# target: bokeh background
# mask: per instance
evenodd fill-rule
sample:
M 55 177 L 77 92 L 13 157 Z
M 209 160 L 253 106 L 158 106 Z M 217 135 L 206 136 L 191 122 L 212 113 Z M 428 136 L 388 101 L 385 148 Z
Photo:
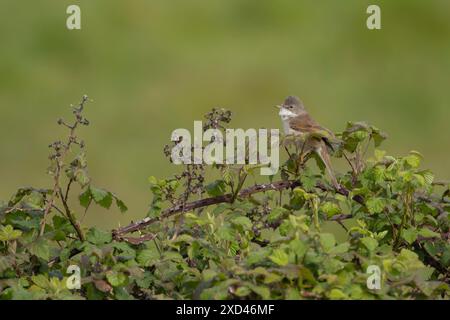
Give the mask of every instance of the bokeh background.
M 273 106 L 289 94 L 300 95 L 311 113 L 319 122 L 335 131 L 342 130 L 347 120 L 365 120 L 387 131 L 390 137 L 383 147 L 390 153 L 399 156 L 413 149 L 425 154 L 424 166 L 433 170 L 442 181 L 450 178 L 449 154 L 450 134 L 450 0 L 345 1 L 253 0 L 136 0 L 32 1 L 0 0 L 0 199 L 7 200 L 18 187 L 25 185 L 49 187 L 53 181 L 46 174 L 48 150 L 47 145 L 64 131 L 55 124 L 57 117 L 70 117 L 69 104 L 78 102 L 85 92 L 95 101 L 88 105 L 86 113 L 92 124 L 80 133 L 87 142 L 91 176 L 96 186 L 106 187 L 123 198 L 131 210 L 125 216 L 98 208 L 92 211 L 85 222 L 111 228 L 145 216 L 150 199 L 146 177 L 152 175 L 166 177 L 176 169 L 163 158 L 162 149 L 174 128 L 192 128 L 193 122 L 212 107 L 225 107 L 234 111 L 234 127 L 281 127 Z M 382 31 L 371 31 L 366 28 L 366 9 L 369 4 L 379 4 L 382 9 Z M 82 31 L 70 31 L 65 28 L 68 4 L 79 4 L 82 11 Z

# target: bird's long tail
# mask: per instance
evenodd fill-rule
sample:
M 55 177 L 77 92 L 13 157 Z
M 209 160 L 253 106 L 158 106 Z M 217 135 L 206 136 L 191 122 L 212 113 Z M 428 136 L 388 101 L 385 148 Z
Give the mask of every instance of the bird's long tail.
M 334 187 L 336 190 L 340 190 L 341 187 L 336 178 L 334 174 L 334 171 L 331 165 L 331 162 L 329 154 L 327 148 L 323 143 L 317 150 L 317 153 L 321 159 L 324 164 L 328 174 Z

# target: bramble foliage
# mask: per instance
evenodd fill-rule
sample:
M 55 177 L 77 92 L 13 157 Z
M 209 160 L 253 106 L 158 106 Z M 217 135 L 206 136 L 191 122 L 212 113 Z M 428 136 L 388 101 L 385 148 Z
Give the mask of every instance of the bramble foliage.
M 449 282 L 450 249 L 449 238 L 449 184 L 435 181 L 432 172 L 419 168 L 422 157 L 417 151 L 402 157 L 389 156 L 379 148 L 386 135 L 378 129 L 365 123 L 349 123 L 337 140 L 334 157 L 345 157 L 350 171 L 337 176 L 343 189 L 335 191 L 321 172 L 315 173 L 309 166 L 308 158 L 314 154 L 303 154 L 301 146 L 306 139 L 316 139 L 321 137 L 286 137 L 283 144 L 288 154 L 287 161 L 282 165 L 280 177 L 271 177 L 267 183 L 255 185 L 249 182 L 258 167 L 253 165 L 214 165 L 211 169 L 201 165 L 186 165 L 180 173 L 169 179 L 149 178 L 153 198 L 147 218 L 113 231 L 82 227 L 81 220 L 95 204 L 109 209 L 114 203 L 124 213 L 128 208 L 114 193 L 93 185 L 88 173 L 84 142 L 77 136 L 77 127 L 89 124 L 82 114 L 88 97 L 72 110 L 76 119 L 72 125 L 60 120 L 59 124 L 67 127 L 69 134 L 66 141 L 57 141 L 50 145 L 52 151 L 49 172 L 55 182 L 51 188 L 23 188 L 17 191 L 9 201 L 0 205 L 0 299 L 358 299 L 448 299 L 450 295 Z M 208 114 L 205 128 L 224 130 L 231 119 L 231 112 L 216 109 Z M 82 281 L 81 290 L 69 290 L 66 285 L 69 275 L 66 269 L 71 265 L 80 266 Z M 368 289 L 366 270 L 372 264 L 381 268 L 381 290 Z M 324 231 L 324 223 L 330 221 L 346 230 L 347 238 L 339 241 L 333 233 Z M 74 182 L 80 186 L 81 192 L 76 198 L 85 212 L 77 213 L 70 207 Z M 368 155 L 370 143 L 375 145 L 373 155 Z

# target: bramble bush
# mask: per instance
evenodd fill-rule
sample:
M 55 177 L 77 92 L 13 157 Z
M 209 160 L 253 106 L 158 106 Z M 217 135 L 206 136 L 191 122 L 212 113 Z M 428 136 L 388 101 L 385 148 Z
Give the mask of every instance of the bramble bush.
M 413 151 L 402 157 L 389 156 L 379 148 L 386 135 L 377 128 L 362 122 L 348 123 L 344 131 L 338 135 L 340 143 L 334 152 L 334 157 L 342 157 L 348 162 L 349 172 L 337 175 L 342 188 L 337 190 L 331 187 L 324 175 L 311 169 L 309 160 L 314 154 L 304 154 L 301 146 L 304 141 L 318 137 L 287 137 L 282 140 L 287 159 L 277 176 L 270 176 L 268 182 L 257 184 L 254 177 L 257 165 L 185 165 L 179 173 L 168 179 L 149 178 L 153 196 L 147 216 L 141 220 L 111 231 L 85 227 L 80 223 L 86 214 L 94 214 L 95 206 L 109 208 L 115 204 L 123 213 L 128 208 L 114 193 L 94 185 L 89 177 L 84 143 L 78 136 L 78 129 L 90 122 L 83 116 L 88 99 L 85 95 L 79 105 L 72 106 L 74 118 L 72 124 L 58 119 L 58 124 L 67 128 L 69 137 L 51 144 L 49 173 L 53 180 L 51 188 L 20 188 L 8 202 L 0 203 L 0 299 L 448 299 L 450 295 L 449 284 L 450 247 L 449 240 L 449 183 L 436 181 L 431 171 L 420 168 L 421 154 Z M 231 112 L 221 109 L 214 109 L 207 114 L 204 129 L 214 128 L 224 130 L 231 120 Z M 376 264 L 381 270 L 381 289 L 369 289 L 367 285 L 367 267 Z M 67 268 L 72 265 L 80 266 L 82 288 L 69 290 L 67 283 L 72 278 Z M 346 231 L 346 239 L 338 241 L 333 233 L 323 231 L 325 223 L 332 223 Z M 79 202 L 84 212 L 74 212 L 73 198 Z M 171 154 L 168 145 L 164 153 Z

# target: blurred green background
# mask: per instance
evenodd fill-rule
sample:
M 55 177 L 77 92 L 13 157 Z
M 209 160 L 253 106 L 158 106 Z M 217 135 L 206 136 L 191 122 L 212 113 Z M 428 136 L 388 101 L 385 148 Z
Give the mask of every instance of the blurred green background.
M 390 137 L 383 148 L 395 155 L 402 155 L 414 148 L 425 155 L 424 166 L 433 170 L 441 180 L 450 178 L 448 151 L 450 137 L 450 0 L 347 1 L 325 0 L 320 1 L 204 0 L 142 0 L 126 1 L 118 0 L 72 1 L 36 0 L 32 1 L 0 0 L 0 199 L 8 199 L 19 186 L 27 185 L 49 187 L 53 181 L 46 174 L 48 150 L 46 146 L 64 131 L 54 123 L 59 116 L 70 117 L 69 104 L 76 103 L 85 92 L 95 101 L 89 105 L 86 113 L 92 124 L 80 133 L 87 143 L 91 174 L 95 185 L 108 188 L 122 197 L 131 209 L 125 216 L 98 208 L 88 216 L 86 223 L 113 227 L 144 216 L 150 201 L 147 180 L 148 175 L 165 177 L 176 169 L 165 161 L 162 150 L 173 129 L 181 127 L 191 129 L 194 121 L 215 105 L 234 110 L 233 127 L 281 127 L 273 106 L 290 93 L 301 96 L 312 115 L 322 124 L 336 131 L 342 130 L 347 120 L 365 120 L 387 131 Z M 382 9 L 382 31 L 371 31 L 366 28 L 366 9 L 369 4 L 379 4 Z M 82 31 L 70 31 L 65 28 L 68 4 L 79 4 L 82 11 Z

